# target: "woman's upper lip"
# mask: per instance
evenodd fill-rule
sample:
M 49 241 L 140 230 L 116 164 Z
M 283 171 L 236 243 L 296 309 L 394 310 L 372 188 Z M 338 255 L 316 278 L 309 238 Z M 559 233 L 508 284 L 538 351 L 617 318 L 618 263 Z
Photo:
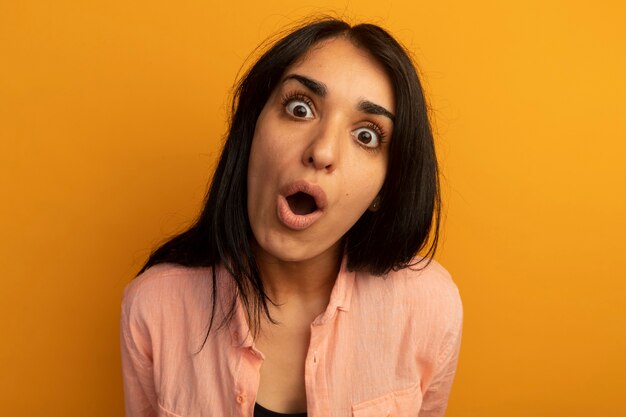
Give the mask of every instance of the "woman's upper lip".
M 301 192 L 311 195 L 314 199 L 318 209 L 322 210 L 326 207 L 327 203 L 326 195 L 323 189 L 319 185 L 309 182 L 305 180 L 298 180 L 287 184 L 280 188 L 279 193 L 285 197 Z

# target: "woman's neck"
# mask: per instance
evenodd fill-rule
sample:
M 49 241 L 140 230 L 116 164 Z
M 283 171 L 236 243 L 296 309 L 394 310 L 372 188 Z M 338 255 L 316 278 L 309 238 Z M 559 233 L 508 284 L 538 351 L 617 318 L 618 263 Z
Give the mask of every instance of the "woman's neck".
M 296 302 L 301 306 L 310 304 L 317 305 L 321 303 L 326 306 L 339 271 L 343 246 L 339 242 L 321 254 L 313 258 L 301 261 L 283 261 L 272 256 L 257 246 L 255 251 L 256 259 L 267 294 L 273 302 L 279 305 Z

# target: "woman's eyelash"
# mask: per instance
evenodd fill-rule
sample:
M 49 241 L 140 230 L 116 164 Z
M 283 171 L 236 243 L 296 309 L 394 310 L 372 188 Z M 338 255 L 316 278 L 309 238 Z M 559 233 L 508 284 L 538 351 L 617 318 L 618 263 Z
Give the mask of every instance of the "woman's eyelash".
M 288 93 L 282 96 L 281 103 L 283 107 L 287 105 L 289 103 L 294 100 L 298 100 L 302 101 L 308 105 L 309 107 L 313 108 L 313 103 L 311 99 L 309 97 L 302 93 L 297 91 L 293 91 Z
M 373 122 L 368 121 L 365 126 L 366 127 L 371 129 L 375 131 L 379 138 L 379 141 L 381 144 L 386 137 L 386 134 L 382 127 L 379 125 Z

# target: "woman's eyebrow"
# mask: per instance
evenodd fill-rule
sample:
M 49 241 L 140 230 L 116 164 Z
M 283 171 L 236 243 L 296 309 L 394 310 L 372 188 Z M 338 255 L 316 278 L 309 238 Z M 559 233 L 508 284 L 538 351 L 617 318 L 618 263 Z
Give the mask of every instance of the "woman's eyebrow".
M 312 91 L 317 95 L 321 97 L 325 97 L 327 93 L 327 88 L 325 84 L 305 76 L 297 74 L 290 74 L 284 78 L 283 82 L 293 79 L 299 82 Z
M 382 115 L 388 117 L 391 121 L 395 121 L 395 116 L 389 111 L 385 108 L 379 105 L 367 100 L 361 100 L 358 105 L 358 109 L 363 112 L 369 114 L 378 115 Z

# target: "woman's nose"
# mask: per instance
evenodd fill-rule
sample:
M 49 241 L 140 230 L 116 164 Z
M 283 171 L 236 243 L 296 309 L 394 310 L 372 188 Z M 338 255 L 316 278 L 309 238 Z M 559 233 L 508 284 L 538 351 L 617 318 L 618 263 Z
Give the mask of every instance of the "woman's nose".
M 328 122 L 330 123 L 321 123 L 318 130 L 314 132 L 314 136 L 303 153 L 302 162 L 307 166 L 311 166 L 318 170 L 324 170 L 331 173 L 336 168 L 339 156 L 341 131 L 337 123 Z

